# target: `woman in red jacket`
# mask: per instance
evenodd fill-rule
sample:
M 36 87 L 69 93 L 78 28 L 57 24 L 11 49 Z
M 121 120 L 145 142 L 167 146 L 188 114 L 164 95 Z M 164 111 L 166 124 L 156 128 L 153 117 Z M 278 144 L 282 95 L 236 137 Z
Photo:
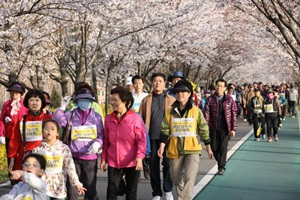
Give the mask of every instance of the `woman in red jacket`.
M 9 170 L 22 170 L 22 161 L 24 154 L 29 152 L 40 145 L 42 141 L 42 123 L 47 120 L 52 118 L 52 116 L 43 112 L 43 109 L 46 105 L 46 101 L 43 93 L 39 90 L 34 89 L 29 91 L 26 95 L 24 99 L 24 106 L 29 109 L 27 113 L 23 116 L 19 117 L 17 121 L 17 125 L 14 129 L 10 139 L 9 147 L 8 152 L 8 159 L 10 157 Z M 24 123 L 23 121 L 25 118 L 25 128 L 23 128 Z M 23 131 L 25 129 L 25 136 L 24 138 Z M 25 143 L 23 141 L 25 137 Z
M 25 92 L 25 88 L 18 82 L 14 82 L 8 87 L 7 91 L 10 92 L 10 99 L 3 104 L 1 114 L 1 123 L 3 123 L 4 127 L 4 128 L 0 130 L 1 139 L 1 143 L 5 144 L 6 152 L 8 152 L 9 145 L 11 136 L 12 136 L 14 127 L 17 126 L 17 122 L 19 118 L 20 117 L 27 113 L 27 108 L 23 105 L 23 101 L 22 96 Z M 7 156 L 8 166 L 10 161 L 10 160 Z M 12 185 L 13 183 L 15 181 L 12 181 Z

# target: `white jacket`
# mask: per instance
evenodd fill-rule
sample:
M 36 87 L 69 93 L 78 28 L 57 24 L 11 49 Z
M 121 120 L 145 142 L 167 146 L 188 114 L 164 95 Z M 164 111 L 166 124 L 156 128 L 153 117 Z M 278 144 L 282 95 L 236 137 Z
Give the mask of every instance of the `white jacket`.
M 45 200 L 46 198 L 46 182 L 44 181 L 40 178 L 31 173 L 24 172 L 23 178 L 23 182 L 21 182 L 14 186 L 9 193 L 1 197 L 0 198 L 2 200 L 20 200 L 24 199 L 37 200 Z

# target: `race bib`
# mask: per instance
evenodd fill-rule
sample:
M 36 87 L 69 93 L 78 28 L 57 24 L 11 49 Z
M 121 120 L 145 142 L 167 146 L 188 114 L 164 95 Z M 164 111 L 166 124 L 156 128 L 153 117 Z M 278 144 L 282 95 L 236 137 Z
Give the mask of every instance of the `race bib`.
M 64 171 L 62 170 L 63 164 L 63 158 L 61 153 L 53 152 L 48 152 L 44 154 L 42 154 L 45 158 L 47 162 L 46 167 L 46 173 L 58 173 Z
M 273 113 L 274 112 L 273 105 L 274 104 L 265 104 L 264 107 L 265 113 Z
M 281 98 L 285 98 L 285 93 L 279 93 L 279 95 Z
M 42 139 L 42 121 L 26 121 L 25 126 L 25 132 L 26 142 L 33 141 L 41 141 Z M 21 135 L 23 135 L 23 120 L 20 124 Z M 21 137 L 22 139 L 23 141 L 23 137 Z
M 33 200 L 33 196 L 30 194 L 20 194 L 22 195 L 18 195 L 15 199 L 22 200 Z
M 93 140 L 97 138 L 97 129 L 96 125 L 87 125 L 85 126 L 76 126 L 72 128 L 71 136 L 71 140 Z
M 193 118 L 172 118 L 171 121 L 171 133 L 173 137 L 189 137 L 194 136 L 196 135 L 195 131 L 196 131 L 195 123 Z

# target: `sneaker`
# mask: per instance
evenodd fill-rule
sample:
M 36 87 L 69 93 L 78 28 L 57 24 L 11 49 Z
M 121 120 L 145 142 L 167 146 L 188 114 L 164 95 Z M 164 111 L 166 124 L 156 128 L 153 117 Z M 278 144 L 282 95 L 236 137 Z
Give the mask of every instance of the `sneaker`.
M 294 114 L 292 117 L 293 118 L 295 118 Z
M 244 122 L 247 122 L 247 119 L 244 119 Z
M 144 175 L 145 179 L 150 179 L 150 174 L 148 170 L 144 170 Z
M 270 138 L 266 141 L 268 142 L 272 142 L 272 137 L 268 137 Z
M 224 175 L 225 171 L 224 169 L 219 169 L 217 173 L 217 175 Z
M 163 199 L 168 200 L 173 200 L 173 197 L 172 192 L 165 192 L 164 195 L 165 198 Z
M 161 196 L 155 196 L 151 199 L 154 200 L 161 200 Z
M 255 138 L 255 141 L 259 142 L 260 140 L 260 138 Z
M 284 121 L 285 121 L 285 117 L 281 119 L 283 120 Z
M 266 139 L 266 135 L 264 133 L 262 136 L 262 139 L 266 140 L 264 139 Z
M 274 138 L 275 141 L 277 142 L 279 140 L 277 135 L 275 135 Z

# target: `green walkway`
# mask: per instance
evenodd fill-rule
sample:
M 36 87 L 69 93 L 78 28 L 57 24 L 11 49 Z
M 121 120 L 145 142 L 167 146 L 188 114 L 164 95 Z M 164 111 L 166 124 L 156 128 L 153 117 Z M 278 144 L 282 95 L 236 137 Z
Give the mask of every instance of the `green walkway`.
M 196 200 L 280 200 L 300 200 L 300 138 L 298 120 L 297 118 L 287 118 L 287 120 L 283 122 L 283 128 L 279 132 L 279 141 L 270 143 L 265 140 L 258 142 L 253 141 L 253 135 L 247 140 L 229 160 L 227 164 L 227 168 L 224 176 L 215 176 L 213 180 L 209 183 L 195 199 Z

